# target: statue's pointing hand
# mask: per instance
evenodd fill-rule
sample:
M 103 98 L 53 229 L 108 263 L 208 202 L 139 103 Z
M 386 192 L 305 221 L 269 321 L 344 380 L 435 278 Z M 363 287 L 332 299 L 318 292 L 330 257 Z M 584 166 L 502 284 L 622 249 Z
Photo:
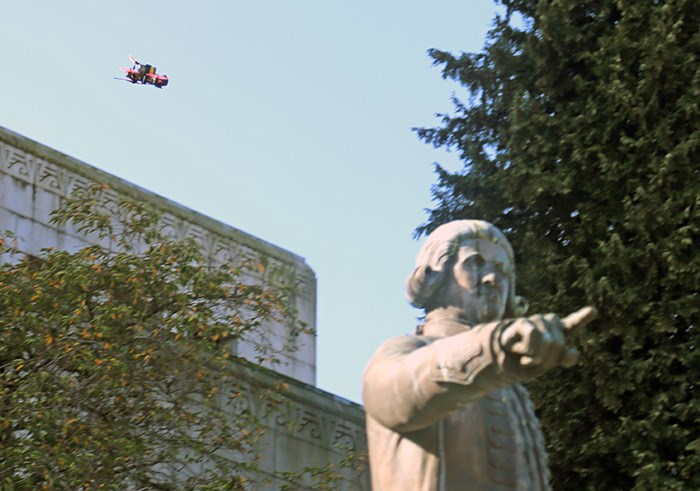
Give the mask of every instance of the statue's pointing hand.
M 581 354 L 574 348 L 566 345 L 573 338 L 574 334 L 597 317 L 598 311 L 593 307 L 585 307 L 561 320 L 556 314 L 535 315 L 528 318 L 519 318 L 503 329 L 500 338 L 500 345 L 507 358 L 513 358 L 507 355 L 515 355 L 518 363 L 513 364 L 513 360 L 504 360 L 507 369 L 514 371 L 516 375 L 528 378 L 556 366 L 569 367 L 576 365 Z

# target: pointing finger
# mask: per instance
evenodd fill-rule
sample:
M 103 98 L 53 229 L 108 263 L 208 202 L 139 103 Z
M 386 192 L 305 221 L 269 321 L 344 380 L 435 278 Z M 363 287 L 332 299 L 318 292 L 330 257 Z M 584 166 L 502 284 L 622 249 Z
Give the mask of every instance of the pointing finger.
M 563 319 L 562 321 L 567 337 L 569 337 L 598 317 L 598 311 L 595 307 L 587 306 L 571 314 Z

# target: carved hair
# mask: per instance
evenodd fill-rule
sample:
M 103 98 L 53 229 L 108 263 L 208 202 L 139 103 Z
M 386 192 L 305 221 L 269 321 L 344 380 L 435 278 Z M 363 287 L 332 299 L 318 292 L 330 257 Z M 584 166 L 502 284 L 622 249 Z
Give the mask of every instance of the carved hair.
M 512 247 L 504 234 L 491 223 L 479 220 L 458 220 L 439 226 L 428 236 L 417 257 L 415 271 L 408 277 L 406 288 L 408 301 L 414 306 L 429 311 L 434 303 L 433 298 L 445 281 L 447 272 L 458 248 L 463 241 L 471 239 L 485 239 L 502 248 L 506 253 L 510 263 L 509 274 L 510 285 L 505 313 L 506 317 L 521 317 L 527 309 L 527 302 L 522 298 L 515 295 L 515 272 L 513 252 Z

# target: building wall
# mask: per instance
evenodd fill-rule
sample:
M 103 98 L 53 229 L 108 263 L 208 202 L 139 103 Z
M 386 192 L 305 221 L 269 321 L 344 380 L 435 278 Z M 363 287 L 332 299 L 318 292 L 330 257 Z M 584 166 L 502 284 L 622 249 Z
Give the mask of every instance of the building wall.
M 50 223 L 50 213 L 60 206 L 61 198 L 80 188 L 85 188 L 94 183 L 108 184 L 109 188 L 104 191 L 105 207 L 109 208 L 125 196 L 152 203 L 163 211 L 162 228 L 177 238 L 190 236 L 196 239 L 213 262 L 223 262 L 232 257 L 246 257 L 264 266 L 253 280 L 295 287 L 297 308 L 300 319 L 312 328 L 316 328 L 316 281 L 314 273 L 301 257 L 180 205 L 77 160 L 0 127 L 0 229 L 12 230 L 20 240 L 20 248 L 29 253 L 38 253 L 42 247 L 52 247 L 69 251 L 76 250 L 94 241 L 68 226 L 61 229 Z M 316 384 L 316 343 L 314 335 L 303 335 L 295 340 L 298 350 L 284 355 L 281 366 L 274 366 L 278 372 L 312 385 Z M 281 347 L 288 338 L 285 327 L 280 325 L 268 326 L 272 334 L 270 342 Z M 254 357 L 254 341 L 238 344 L 238 355 Z
M 191 236 L 197 240 L 213 263 L 222 263 L 232 257 L 245 257 L 265 266 L 251 278 L 269 284 L 293 286 L 296 292 L 296 306 L 300 319 L 316 329 L 316 281 L 314 273 L 301 257 L 180 205 L 22 136 L 0 127 L 0 230 L 10 230 L 20 239 L 19 246 L 24 252 L 36 254 L 44 247 L 73 251 L 97 241 L 79 233 L 69 225 L 61 229 L 50 223 L 50 212 L 60 206 L 62 198 L 76 190 L 96 183 L 109 185 L 104 191 L 104 206 L 108 208 L 124 197 L 152 203 L 163 212 L 162 228 L 177 238 Z M 307 334 L 295 340 L 299 350 L 282 356 L 282 364 L 274 366 L 275 372 L 240 364 L 230 367 L 247 384 L 246 397 L 242 400 L 262 418 L 267 431 L 260 444 L 262 472 L 271 476 L 280 471 L 299 471 L 305 467 L 340 462 L 349 451 L 363 453 L 366 448 L 363 411 L 360 406 L 314 388 L 316 380 L 316 350 L 315 335 Z M 288 403 L 270 413 L 256 406 L 256 391 L 273 386 L 279 379 L 286 379 L 284 397 Z M 337 486 L 339 490 L 369 490 L 368 472 L 345 470 L 346 480 Z M 271 325 L 271 343 L 282 346 L 288 337 L 284 325 Z M 237 345 L 237 355 L 253 358 L 254 340 Z M 268 490 L 278 489 L 282 481 L 271 477 Z

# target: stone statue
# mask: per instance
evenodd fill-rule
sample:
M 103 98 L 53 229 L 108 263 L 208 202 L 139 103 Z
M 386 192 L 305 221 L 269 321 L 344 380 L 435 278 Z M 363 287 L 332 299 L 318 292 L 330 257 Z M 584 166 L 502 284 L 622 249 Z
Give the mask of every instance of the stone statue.
M 526 389 L 519 382 L 534 378 L 556 366 L 570 367 L 578 361 L 579 352 L 566 345 L 573 333 L 596 317 L 596 309 L 587 307 L 562 320 L 554 314 L 523 317 L 526 306 L 523 300 L 515 295 L 515 273 L 512 247 L 503 234 L 489 222 L 461 219 L 441 226 L 428 236 L 418 256 L 416 267 L 407 282 L 407 296 L 414 306 L 425 309 L 425 319 L 415 336 L 394 337 L 382 344 L 371 359 L 365 371 L 363 393 L 366 412 L 371 480 L 373 491 L 551 490 L 542 434 Z

